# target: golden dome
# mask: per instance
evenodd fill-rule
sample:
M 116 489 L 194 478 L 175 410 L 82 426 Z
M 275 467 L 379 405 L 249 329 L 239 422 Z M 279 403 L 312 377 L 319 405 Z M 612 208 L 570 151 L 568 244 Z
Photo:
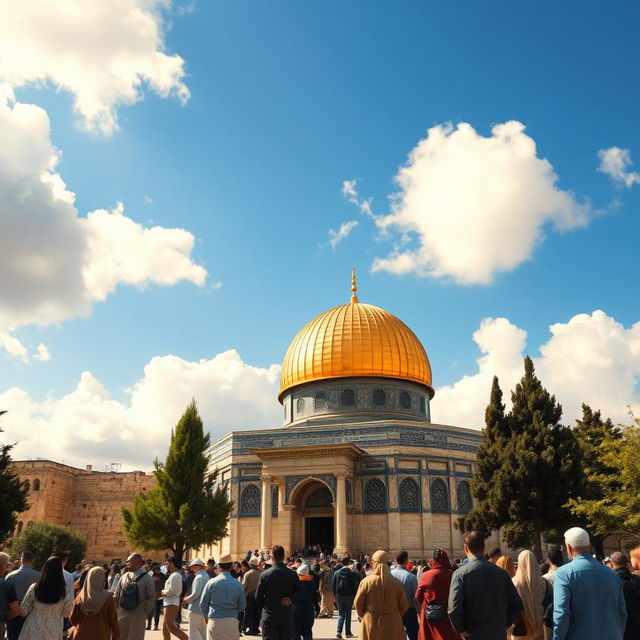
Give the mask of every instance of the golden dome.
M 291 343 L 285 355 L 282 367 L 279 400 L 285 391 L 295 386 L 313 381 L 349 377 L 372 377 L 395 378 L 414 382 L 426 386 L 433 396 L 431 367 L 425 349 L 411 329 L 391 313 L 372 305 L 360 303 L 355 294 L 355 275 L 351 303 L 339 306 L 318 315 L 300 330 Z

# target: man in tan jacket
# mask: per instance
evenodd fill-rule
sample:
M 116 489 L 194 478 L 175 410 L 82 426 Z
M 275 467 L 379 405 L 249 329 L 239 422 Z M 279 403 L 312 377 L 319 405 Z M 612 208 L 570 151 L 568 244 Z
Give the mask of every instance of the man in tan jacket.
M 147 617 L 155 608 L 156 593 L 154 581 L 144 568 L 144 561 L 140 553 L 131 553 L 127 560 L 127 571 L 118 584 L 114 593 L 114 598 L 117 606 L 118 622 L 123 640 L 143 640 L 145 635 L 145 628 Z M 133 583 L 137 589 L 137 605 L 132 608 L 128 608 L 127 597 L 123 597 L 126 587 Z

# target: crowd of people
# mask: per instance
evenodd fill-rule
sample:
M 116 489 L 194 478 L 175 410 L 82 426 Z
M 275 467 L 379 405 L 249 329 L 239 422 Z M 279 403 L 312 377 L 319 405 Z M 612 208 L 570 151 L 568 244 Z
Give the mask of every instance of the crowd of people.
M 541 565 L 532 551 L 522 550 L 516 559 L 494 547 L 486 553 L 484 537 L 476 531 L 464 535 L 465 560 L 450 560 L 445 550 L 436 549 L 429 560 L 412 561 L 404 550 L 391 559 L 383 549 L 369 555 L 335 557 L 329 549 L 313 547 L 286 557 L 283 547 L 275 545 L 268 554 L 250 550 L 241 561 L 228 555 L 206 561 L 196 557 L 183 571 L 179 559 L 169 556 L 164 563 L 153 563 L 138 553 L 129 554 L 125 565 L 78 565 L 74 574 L 67 571 L 68 552 L 58 553 L 47 559 L 39 572 L 32 567 L 34 555 L 25 550 L 16 569 L 11 571 L 10 556 L 0 552 L 0 640 L 17 640 L 56 640 L 67 637 L 77 640 L 143 640 L 146 630 L 158 629 L 161 617 L 163 640 L 237 640 L 241 635 L 260 636 L 265 640 L 312 640 L 315 619 L 337 617 L 335 637 L 352 638 L 353 609 L 359 619 L 359 640 L 545 640 L 640 640 L 640 546 L 632 550 L 631 557 L 616 551 L 602 563 L 593 556 L 588 532 L 577 527 L 566 531 L 564 549 L 552 548 Z M 188 633 L 182 630 L 184 610 L 188 611 Z

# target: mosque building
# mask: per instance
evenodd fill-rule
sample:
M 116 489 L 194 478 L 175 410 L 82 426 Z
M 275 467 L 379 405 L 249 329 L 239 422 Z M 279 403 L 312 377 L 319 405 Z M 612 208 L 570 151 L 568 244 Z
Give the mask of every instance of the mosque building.
M 278 399 L 283 406 L 284 424 L 280 428 L 231 432 L 212 444 L 210 451 L 212 469 L 218 469 L 218 481 L 227 482 L 235 504 L 226 538 L 213 547 L 201 548 L 200 553 L 216 556 L 227 552 L 238 558 L 250 550 L 281 544 L 289 552 L 316 544 L 334 547 L 336 552 L 370 552 L 381 547 L 394 553 L 403 548 L 416 557 L 428 557 L 434 548 L 441 547 L 462 556 L 462 534 L 453 526 L 458 516 L 473 508 L 470 483 L 481 435 L 480 431 L 430 422 L 430 402 L 434 395 L 430 363 L 424 347 L 409 327 L 388 311 L 359 301 L 353 272 L 351 301 L 317 315 L 298 332 L 284 355 Z

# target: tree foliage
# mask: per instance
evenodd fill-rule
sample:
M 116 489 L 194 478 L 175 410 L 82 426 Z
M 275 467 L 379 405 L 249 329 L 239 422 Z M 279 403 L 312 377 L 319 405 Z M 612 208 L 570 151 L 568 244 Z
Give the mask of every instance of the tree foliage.
M 532 546 L 540 558 L 542 533 L 546 531 L 558 531 L 571 522 L 572 515 L 565 506 L 567 499 L 575 494 L 580 479 L 579 459 L 575 454 L 575 439 L 570 429 L 560 424 L 562 408 L 536 377 L 532 360 L 527 356 L 524 361 L 524 375 L 511 394 L 512 410 L 505 416 L 497 379 L 493 383 L 490 402 L 486 412 L 486 427 L 478 454 L 472 489 L 476 502 L 474 509 L 460 523 L 463 527 L 475 526 L 485 531 L 500 528 L 507 543 L 512 547 Z
M 210 444 L 209 436 L 204 434 L 203 424 L 194 400 L 188 406 L 171 436 L 170 446 L 165 462 L 154 461 L 157 486 L 146 494 L 138 494 L 131 509 L 123 507 L 122 512 L 125 532 L 134 545 L 138 545 L 147 550 L 170 550 L 181 559 L 186 550 L 217 542 L 226 535 L 228 521 L 233 505 L 227 494 L 227 486 L 217 483 L 217 472 L 210 473 L 208 469 L 210 457 L 207 452 Z
M 73 567 L 83 559 L 87 548 L 86 539 L 77 531 L 71 527 L 56 525 L 42 522 L 33 524 L 25 528 L 12 539 L 9 549 L 9 553 L 16 558 L 25 550 L 29 550 L 35 554 L 34 565 L 36 569 L 40 569 L 43 564 L 54 552 L 69 551 L 68 567 Z
M 5 542 L 15 529 L 17 522 L 16 514 L 27 510 L 28 483 L 20 481 L 19 477 L 8 468 L 11 462 L 11 451 L 14 445 L 1 443 L 0 448 L 0 546 Z M 1 416 L 7 411 L 0 411 Z
M 593 533 L 600 536 L 640 532 L 640 419 L 634 418 L 632 424 L 623 426 L 621 430 L 615 429 L 611 424 L 604 423 L 604 429 L 592 440 L 593 448 L 590 464 L 586 470 L 586 492 L 568 502 L 573 513 L 585 519 Z

